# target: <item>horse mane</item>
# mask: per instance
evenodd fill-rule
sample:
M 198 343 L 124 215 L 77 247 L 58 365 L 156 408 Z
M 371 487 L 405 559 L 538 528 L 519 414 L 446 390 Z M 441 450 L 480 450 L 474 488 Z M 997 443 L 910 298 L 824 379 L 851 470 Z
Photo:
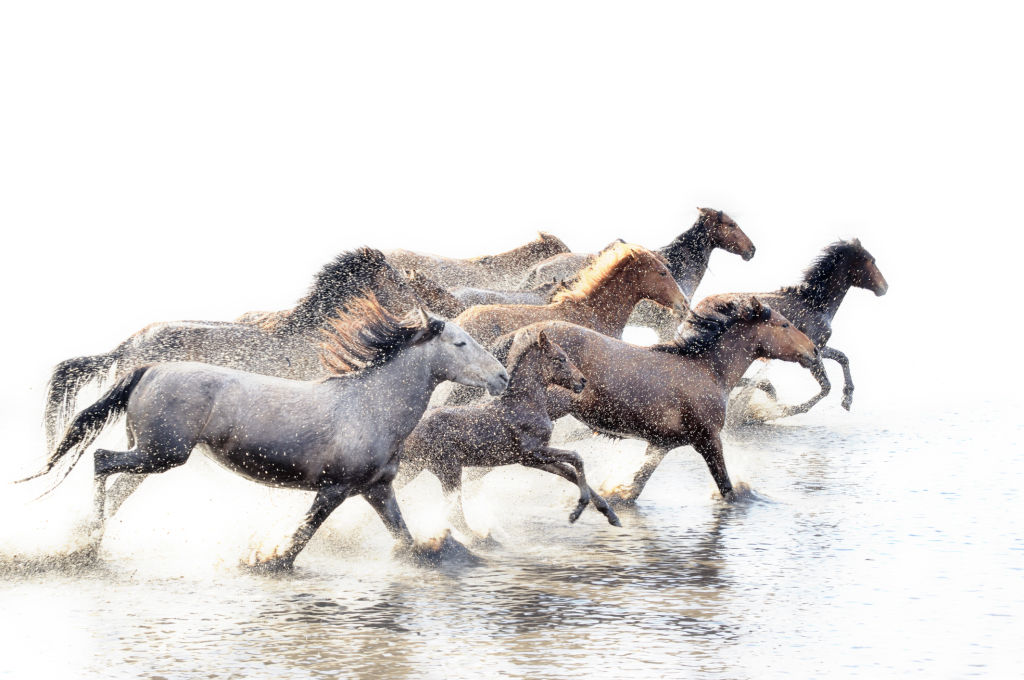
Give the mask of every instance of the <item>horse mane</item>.
M 647 254 L 651 255 L 667 266 L 667 262 L 663 256 L 638 245 L 616 241 L 600 252 L 592 263 L 577 273 L 566 289 L 560 290 L 551 297 L 551 304 L 566 301 L 578 301 L 586 298 L 603 285 L 606 281 L 619 272 L 624 265 Z
M 425 326 L 415 312 L 403 318 L 397 317 L 382 307 L 372 292 L 368 292 L 362 297 L 351 299 L 345 308 L 338 310 L 327 322 L 328 327 L 322 330 L 324 338 L 320 346 L 322 363 L 333 374 L 342 375 L 387 363 L 405 348 L 433 338 L 443 332 L 445 321 L 431 317 Z
M 802 273 L 801 281 L 798 285 L 784 287 L 778 292 L 789 293 L 820 289 L 825 287 L 829 279 L 841 262 L 848 258 L 861 257 L 870 257 L 858 238 L 847 240 L 838 240 L 826 246 L 823 250 Z
M 336 310 L 345 308 L 347 301 L 355 296 L 364 295 L 381 269 L 389 266 L 382 251 L 366 247 L 341 253 L 325 265 L 315 276 L 309 291 L 292 309 L 269 314 L 255 320 L 261 330 L 272 332 L 298 332 L 320 327 Z
M 698 356 L 715 347 L 723 335 L 737 322 L 767 320 L 772 315 L 769 306 L 758 303 L 753 295 L 744 295 L 724 294 L 711 296 L 703 300 L 687 316 L 672 342 L 654 345 L 650 349 L 656 351 L 672 353 L 682 356 Z
M 721 221 L 724 216 L 724 212 L 708 208 L 698 208 L 699 213 L 697 219 L 691 227 L 683 232 L 670 243 L 659 250 L 670 262 L 676 259 L 680 252 L 697 253 L 711 246 L 709 229 L 715 224 Z

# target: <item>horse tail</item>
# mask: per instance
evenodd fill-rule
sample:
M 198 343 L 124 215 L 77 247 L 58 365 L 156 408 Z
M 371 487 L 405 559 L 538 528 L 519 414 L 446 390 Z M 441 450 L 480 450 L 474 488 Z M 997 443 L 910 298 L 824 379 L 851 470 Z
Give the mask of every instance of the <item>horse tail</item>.
M 48 450 L 53 451 L 58 435 L 65 430 L 67 422 L 74 413 L 76 400 L 79 393 L 85 386 L 95 380 L 101 380 L 117 362 L 124 352 L 127 343 L 123 343 L 110 353 L 72 358 L 61 362 L 53 369 L 47 387 L 44 422 Z
M 153 365 L 146 365 L 136 369 L 119 381 L 97 401 L 79 413 L 72 421 L 62 439 L 49 457 L 46 464 L 40 472 L 15 482 L 20 483 L 46 475 L 67 453 L 74 451 L 72 462 L 67 467 L 62 477 L 51 487 L 51 491 L 65 479 L 86 449 L 90 446 L 108 424 L 126 411 L 129 398 L 143 376 Z

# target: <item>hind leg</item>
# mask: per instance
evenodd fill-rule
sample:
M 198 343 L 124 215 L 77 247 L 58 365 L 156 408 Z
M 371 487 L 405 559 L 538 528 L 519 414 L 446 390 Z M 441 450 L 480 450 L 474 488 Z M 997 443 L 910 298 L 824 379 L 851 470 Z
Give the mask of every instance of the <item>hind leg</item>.
M 654 472 L 671 449 L 649 443 L 645 452 L 645 459 L 640 469 L 636 472 L 632 481 L 627 485 L 619 485 L 610 489 L 602 487 L 601 491 L 617 502 L 624 504 L 633 504 L 638 499 Z
M 256 555 L 254 566 L 267 570 L 291 569 L 296 557 L 305 547 L 316 531 L 328 517 L 350 494 L 350 486 L 336 485 L 321 489 L 317 494 L 311 507 L 307 512 L 301 524 L 285 545 L 283 550 L 275 550 L 273 554 L 267 557 Z
M 104 449 L 97 449 L 94 453 L 94 522 L 98 528 L 102 528 L 106 516 L 105 511 L 107 493 L 106 482 L 110 475 L 118 473 L 132 473 L 136 476 L 162 472 L 184 464 L 188 459 L 192 446 L 191 442 L 187 449 L 183 446 L 166 449 L 155 449 L 151 448 L 126 451 L 115 451 Z

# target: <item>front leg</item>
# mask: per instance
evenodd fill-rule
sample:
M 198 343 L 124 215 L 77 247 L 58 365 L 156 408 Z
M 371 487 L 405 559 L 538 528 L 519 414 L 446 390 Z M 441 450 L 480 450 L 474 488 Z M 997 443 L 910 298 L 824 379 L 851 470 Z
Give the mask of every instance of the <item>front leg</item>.
M 694 449 L 703 457 L 723 499 L 731 501 L 733 494 L 733 488 L 726 468 L 720 436 L 717 432 L 706 434 L 693 443 Z
M 844 384 L 842 405 L 844 409 L 850 410 L 854 388 L 850 371 L 849 361 L 846 355 L 842 352 L 831 347 L 826 346 L 821 348 L 820 352 L 823 359 L 831 359 L 839 363 L 842 368 L 844 376 Z
M 820 391 L 818 395 L 799 405 L 780 407 L 780 414 L 776 417 L 785 417 L 808 412 L 811 408 L 829 394 L 831 386 L 823 364 L 820 358 L 810 369 L 812 374 L 820 386 Z
M 362 493 L 367 501 L 378 514 L 385 525 L 394 538 L 407 547 L 413 545 L 413 538 L 406 525 L 400 511 L 391 481 L 379 482 Z

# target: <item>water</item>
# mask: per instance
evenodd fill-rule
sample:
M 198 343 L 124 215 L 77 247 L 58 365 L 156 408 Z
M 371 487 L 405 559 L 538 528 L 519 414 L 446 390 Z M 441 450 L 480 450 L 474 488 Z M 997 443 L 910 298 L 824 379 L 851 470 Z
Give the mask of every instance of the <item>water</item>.
M 578 676 L 582 674 L 703 676 L 720 678 L 919 675 L 923 677 L 1006 676 L 1020 671 L 1024 566 L 1019 423 L 1010 408 L 994 404 L 921 410 L 863 408 L 846 414 L 831 399 L 812 413 L 781 423 L 727 432 L 726 453 L 733 479 L 751 486 L 749 497 L 732 505 L 718 502 L 703 464 L 691 449 L 677 450 L 659 468 L 636 508 L 622 511 L 623 529 L 612 528 L 590 508 L 575 526 L 565 521 L 576 491 L 564 481 L 536 471 L 505 468 L 467 486 L 468 515 L 474 527 L 498 542 L 477 548 L 485 563 L 424 568 L 391 556 L 391 541 L 362 500 L 348 501 L 287 575 L 257 576 L 236 565 L 258 541 L 287 532 L 309 501 L 305 494 L 266 491 L 200 460 L 145 484 L 110 528 L 97 563 L 83 566 L 56 561 L 36 570 L 14 563 L 13 553 L 28 542 L 67 541 L 68 522 L 55 514 L 83 517 L 88 508 L 88 475 L 79 469 L 53 498 L 22 507 L 19 517 L 32 536 L 8 537 L 0 593 L 5 651 L 0 657 L 0 675 L 31 676 L 314 678 L 324 676 L 381 677 Z M 640 459 L 641 445 L 595 438 L 573 444 L 587 459 L 592 480 L 620 476 Z M 438 528 L 439 486 L 423 475 L 399 495 L 414 534 L 426 536 Z

